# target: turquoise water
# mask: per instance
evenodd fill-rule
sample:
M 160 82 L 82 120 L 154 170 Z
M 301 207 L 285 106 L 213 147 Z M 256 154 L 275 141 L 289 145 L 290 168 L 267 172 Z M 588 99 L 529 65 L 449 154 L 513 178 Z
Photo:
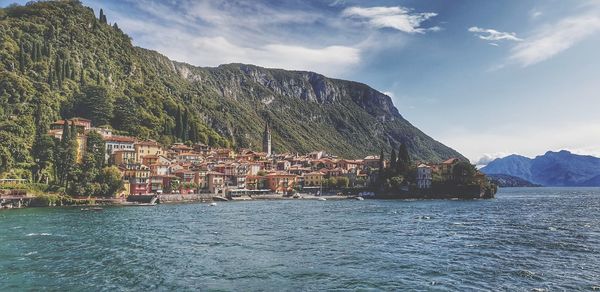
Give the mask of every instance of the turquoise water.
M 212 208 L 205 204 L 161 205 L 154 207 L 110 207 L 101 212 L 84 212 L 74 208 L 25 209 L 0 212 L 0 291 L 23 290 L 117 290 L 243 290 L 430 290 L 434 291 L 483 289 L 529 291 L 533 289 L 588 291 L 600 286 L 600 189 L 551 189 L 503 189 L 494 200 L 464 201 L 279 201 L 223 202 Z

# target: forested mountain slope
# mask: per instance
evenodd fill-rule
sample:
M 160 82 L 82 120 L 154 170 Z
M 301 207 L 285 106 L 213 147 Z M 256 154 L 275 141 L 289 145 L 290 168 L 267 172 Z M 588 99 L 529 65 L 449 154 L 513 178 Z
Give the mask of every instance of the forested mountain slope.
M 401 116 L 389 97 L 361 83 L 331 79 L 315 73 L 267 69 L 250 65 L 232 64 L 211 68 L 203 68 L 173 61 L 156 52 L 133 46 L 130 38 L 119 29 L 117 24 L 110 25 L 105 14 L 97 18 L 93 11 L 76 1 L 49 1 L 0 9 L 0 172 L 14 165 L 25 165 L 33 161 L 29 150 L 36 137 L 46 132 L 48 124 L 57 119 L 78 116 L 92 119 L 94 126 L 109 125 L 125 134 L 156 140 L 166 144 L 176 141 L 203 142 L 214 146 L 258 148 L 265 122 L 271 122 L 275 152 L 307 152 L 319 149 L 350 158 L 358 158 L 406 143 L 413 159 L 437 161 L 450 157 L 462 157 L 459 153 L 434 140 L 413 126 Z

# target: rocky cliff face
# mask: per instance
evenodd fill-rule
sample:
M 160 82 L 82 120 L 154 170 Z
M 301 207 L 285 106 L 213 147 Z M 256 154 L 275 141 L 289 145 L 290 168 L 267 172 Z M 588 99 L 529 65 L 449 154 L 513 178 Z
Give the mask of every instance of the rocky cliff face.
M 6 49 L 0 62 L 0 66 L 13 81 L 2 83 L 6 92 L 26 85 L 27 91 L 22 99 L 28 102 L 26 115 L 21 114 L 26 122 L 32 123 L 35 106 L 41 96 L 46 100 L 56 101 L 44 117 L 50 120 L 75 114 L 69 106 L 82 87 L 91 85 L 105 87 L 110 90 L 109 102 L 119 101 L 110 125 L 129 134 L 166 142 L 193 140 L 221 146 L 260 148 L 262 130 L 267 120 L 272 124 L 274 151 L 302 153 L 319 150 L 350 158 L 360 158 L 384 149 L 387 153 L 401 143 L 406 144 L 413 159 L 438 161 L 451 157 L 463 157 L 458 152 L 436 141 L 413 126 L 401 116 L 389 97 L 361 83 L 328 78 L 317 73 L 263 68 L 254 65 L 230 64 L 212 68 L 204 68 L 170 60 L 159 53 L 132 46 L 129 38 L 119 28 L 98 21 L 92 10 L 83 6 L 77 1 L 50 1 L 27 4 L 27 6 L 7 9 L 0 14 L 1 26 L 6 29 L 0 32 Z M 39 58 L 32 53 L 34 45 L 51 48 Z M 69 75 L 55 70 L 56 63 L 68 68 Z M 25 53 L 23 69 L 18 67 L 21 51 Z M 9 100 L 3 106 L 13 108 L 16 104 Z

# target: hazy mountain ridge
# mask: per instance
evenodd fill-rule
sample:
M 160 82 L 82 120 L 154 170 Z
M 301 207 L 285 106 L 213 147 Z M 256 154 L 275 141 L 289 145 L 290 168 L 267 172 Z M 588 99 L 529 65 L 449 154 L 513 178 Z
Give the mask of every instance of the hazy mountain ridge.
M 510 175 L 524 179 L 536 184 L 547 186 L 600 186 L 600 158 L 591 156 L 579 155 L 564 150 L 557 152 L 549 151 L 543 155 L 538 156 L 533 159 L 517 155 L 513 155 L 503 158 L 496 159 L 480 170 L 487 174 L 503 174 Z
M 532 183 L 526 180 L 519 177 L 509 175 L 505 174 L 486 174 L 489 179 L 494 183 L 500 187 L 536 187 L 541 186 Z

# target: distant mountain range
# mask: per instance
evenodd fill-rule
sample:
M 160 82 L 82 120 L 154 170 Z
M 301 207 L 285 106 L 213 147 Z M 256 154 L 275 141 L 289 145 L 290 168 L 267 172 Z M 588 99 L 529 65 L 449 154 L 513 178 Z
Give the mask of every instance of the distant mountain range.
M 591 156 L 577 155 L 564 150 L 563 151 L 555 152 L 550 151 L 533 159 L 518 155 L 512 155 L 494 160 L 480 170 L 487 175 L 508 175 L 519 178 L 532 183 L 544 186 L 600 186 L 600 158 Z
M 494 183 L 500 187 L 539 187 L 540 185 L 535 184 L 528 181 L 519 177 L 514 176 L 505 174 L 488 174 L 487 177 Z

